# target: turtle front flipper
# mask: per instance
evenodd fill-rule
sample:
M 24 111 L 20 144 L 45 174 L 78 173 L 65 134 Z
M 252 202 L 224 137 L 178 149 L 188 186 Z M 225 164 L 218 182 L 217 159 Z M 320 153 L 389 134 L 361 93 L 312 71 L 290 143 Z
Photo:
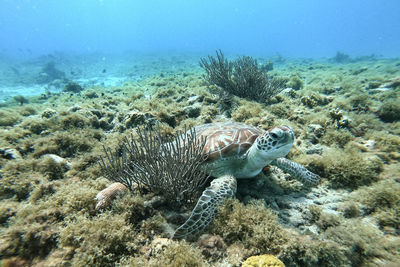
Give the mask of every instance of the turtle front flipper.
M 219 208 L 222 204 L 225 199 L 229 198 L 234 197 L 237 189 L 237 181 L 233 176 L 229 175 L 225 175 L 221 177 L 212 181 L 210 186 L 206 188 L 196 205 L 187 221 L 176 230 L 173 236 L 176 239 L 183 238 L 201 233 L 213 220 Z
M 320 176 L 311 172 L 308 170 L 302 165 L 289 160 L 285 158 L 279 158 L 275 160 L 274 160 L 269 164 L 274 165 L 293 176 L 295 178 L 302 183 L 306 185 L 314 185 L 318 184 L 320 180 Z

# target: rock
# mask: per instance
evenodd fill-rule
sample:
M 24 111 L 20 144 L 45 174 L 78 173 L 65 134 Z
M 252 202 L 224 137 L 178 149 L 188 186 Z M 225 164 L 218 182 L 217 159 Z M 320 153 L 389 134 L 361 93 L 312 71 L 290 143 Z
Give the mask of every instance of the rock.
M 108 121 L 106 118 L 103 118 L 99 120 L 99 127 L 103 129 L 104 130 L 109 130 L 113 129 L 114 126 L 110 123 Z
M 395 88 L 399 86 L 400 86 L 400 77 L 398 77 L 396 78 L 385 81 L 385 83 L 379 87 L 386 88 Z
M 164 197 L 160 196 L 154 196 L 149 200 L 144 202 L 144 207 L 149 208 L 156 208 L 161 206 L 165 203 L 166 199 Z
M 309 139 L 312 144 L 315 144 L 319 142 L 319 138 L 321 138 L 325 133 L 325 128 L 318 124 L 309 124 L 308 127 Z
M 306 154 L 315 154 L 322 155 L 323 151 L 323 147 L 316 145 L 318 146 L 314 146 L 311 148 L 306 150 Z
M 166 248 L 171 245 L 173 241 L 172 240 L 167 238 L 155 237 L 153 241 L 151 242 L 150 247 L 150 253 L 156 255 L 160 253 Z
M 329 111 L 329 113 L 330 117 L 335 121 L 337 121 L 341 119 L 342 119 L 343 115 L 343 111 L 337 108 L 335 108 Z
M 126 128 L 131 128 L 135 126 L 142 125 L 146 122 L 145 121 L 152 117 L 152 115 L 148 113 L 141 112 L 137 110 L 132 110 L 126 115 L 124 119 L 124 123 Z
M 278 95 L 282 95 L 291 97 L 292 98 L 297 98 L 298 94 L 297 94 L 296 90 L 295 90 L 292 88 L 286 88 L 284 89 L 278 93 Z
M 97 93 L 93 90 L 91 90 L 87 91 L 84 95 L 85 97 L 90 99 L 97 98 L 98 98 L 98 97 Z
M 67 111 L 70 112 L 75 112 L 81 109 L 81 107 L 79 105 L 75 104 L 73 106 L 69 107 Z
M 336 125 L 337 128 L 345 128 L 349 126 L 351 122 L 351 120 L 348 116 L 343 114 L 343 111 L 337 108 L 333 108 L 335 109 L 330 110 L 329 114 L 333 121 Z
M 5 159 L 14 160 L 18 160 L 22 159 L 22 157 L 19 151 L 13 148 L 0 148 L 0 156 Z
M 195 96 L 190 96 L 187 101 L 189 105 L 196 103 L 194 102 L 199 102 L 199 98 L 201 98 L 197 95 L 193 95 Z
M 205 234 L 199 238 L 198 245 L 202 252 L 202 254 L 208 258 L 211 257 L 215 259 L 222 257 L 225 254 L 226 250 L 226 246 L 223 240 L 220 236 Z
M 64 165 L 65 168 L 69 170 L 70 168 L 71 170 L 72 164 L 70 162 L 63 158 L 55 154 L 46 154 L 41 157 L 43 158 L 48 158 L 54 161 L 55 163 Z
M 322 137 L 325 133 L 325 130 L 321 125 L 317 124 L 309 124 L 308 127 L 308 132 L 313 134 L 318 138 Z
M 344 115 L 346 116 L 343 116 L 343 118 L 337 122 L 337 127 L 340 128 L 345 128 L 349 126 L 351 122 L 351 120 L 348 116 Z
M 42 118 L 46 118 L 48 119 L 56 115 L 57 113 L 57 111 L 47 108 L 49 109 L 44 110 L 41 115 Z
M 366 152 L 373 151 L 375 149 L 376 143 L 374 140 L 366 140 L 368 141 L 352 142 L 355 146 L 359 148 L 363 151 Z
M 201 104 L 197 103 L 196 104 L 189 106 L 185 107 L 184 110 L 185 114 L 190 118 L 198 118 L 196 117 L 200 116 L 201 110 Z
M 73 82 L 69 82 L 63 89 L 64 92 L 67 92 L 78 93 L 83 90 L 82 86 L 81 86 L 77 83 Z

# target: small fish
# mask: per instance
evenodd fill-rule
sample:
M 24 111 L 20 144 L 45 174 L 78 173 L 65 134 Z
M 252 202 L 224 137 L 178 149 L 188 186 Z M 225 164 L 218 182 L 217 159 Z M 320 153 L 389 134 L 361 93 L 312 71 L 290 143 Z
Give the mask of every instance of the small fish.
M 106 73 L 106 69 L 104 69 L 103 68 L 102 73 Z

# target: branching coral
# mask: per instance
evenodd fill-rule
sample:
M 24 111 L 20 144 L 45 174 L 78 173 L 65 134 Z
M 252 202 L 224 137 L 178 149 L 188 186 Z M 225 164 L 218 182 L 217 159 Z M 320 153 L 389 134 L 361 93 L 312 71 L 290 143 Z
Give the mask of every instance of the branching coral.
M 216 52 L 217 58 L 210 56 L 208 58 L 201 58 L 200 65 L 206 72 L 205 78 L 210 84 L 218 86 L 224 91 L 237 96 L 262 102 L 275 95 L 280 91 L 282 84 L 276 80 L 272 80 L 269 78 L 265 69 L 259 66 L 257 60 L 251 57 L 247 56 L 240 57 L 236 60 L 232 62 L 225 58 L 221 50 Z
M 164 195 L 169 202 L 182 204 L 194 199 L 199 195 L 199 189 L 205 183 L 207 176 L 198 168 L 205 158 L 202 152 L 205 144 L 205 140 L 196 138 L 196 134 L 193 129 L 181 135 L 175 135 L 172 142 L 163 143 L 160 130 L 149 130 L 137 128 L 137 140 L 132 134 L 131 139 L 127 138 L 123 141 L 121 152 L 117 150 L 113 152 L 109 148 L 105 150 L 105 158 L 101 158 L 100 165 L 105 176 L 110 180 L 122 183 L 127 187 L 132 190 L 135 185 L 141 190 L 147 190 Z

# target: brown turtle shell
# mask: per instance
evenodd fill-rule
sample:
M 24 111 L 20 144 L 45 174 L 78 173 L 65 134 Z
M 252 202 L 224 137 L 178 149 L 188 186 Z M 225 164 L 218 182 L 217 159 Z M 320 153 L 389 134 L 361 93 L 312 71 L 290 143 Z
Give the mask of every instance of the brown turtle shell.
M 243 156 L 252 145 L 259 135 L 263 135 L 263 131 L 255 127 L 236 122 L 225 122 L 223 123 L 213 123 L 201 125 L 196 127 L 195 130 L 197 138 L 206 138 L 206 143 L 203 152 L 207 157 L 205 162 L 209 163 L 218 160 L 236 156 Z

